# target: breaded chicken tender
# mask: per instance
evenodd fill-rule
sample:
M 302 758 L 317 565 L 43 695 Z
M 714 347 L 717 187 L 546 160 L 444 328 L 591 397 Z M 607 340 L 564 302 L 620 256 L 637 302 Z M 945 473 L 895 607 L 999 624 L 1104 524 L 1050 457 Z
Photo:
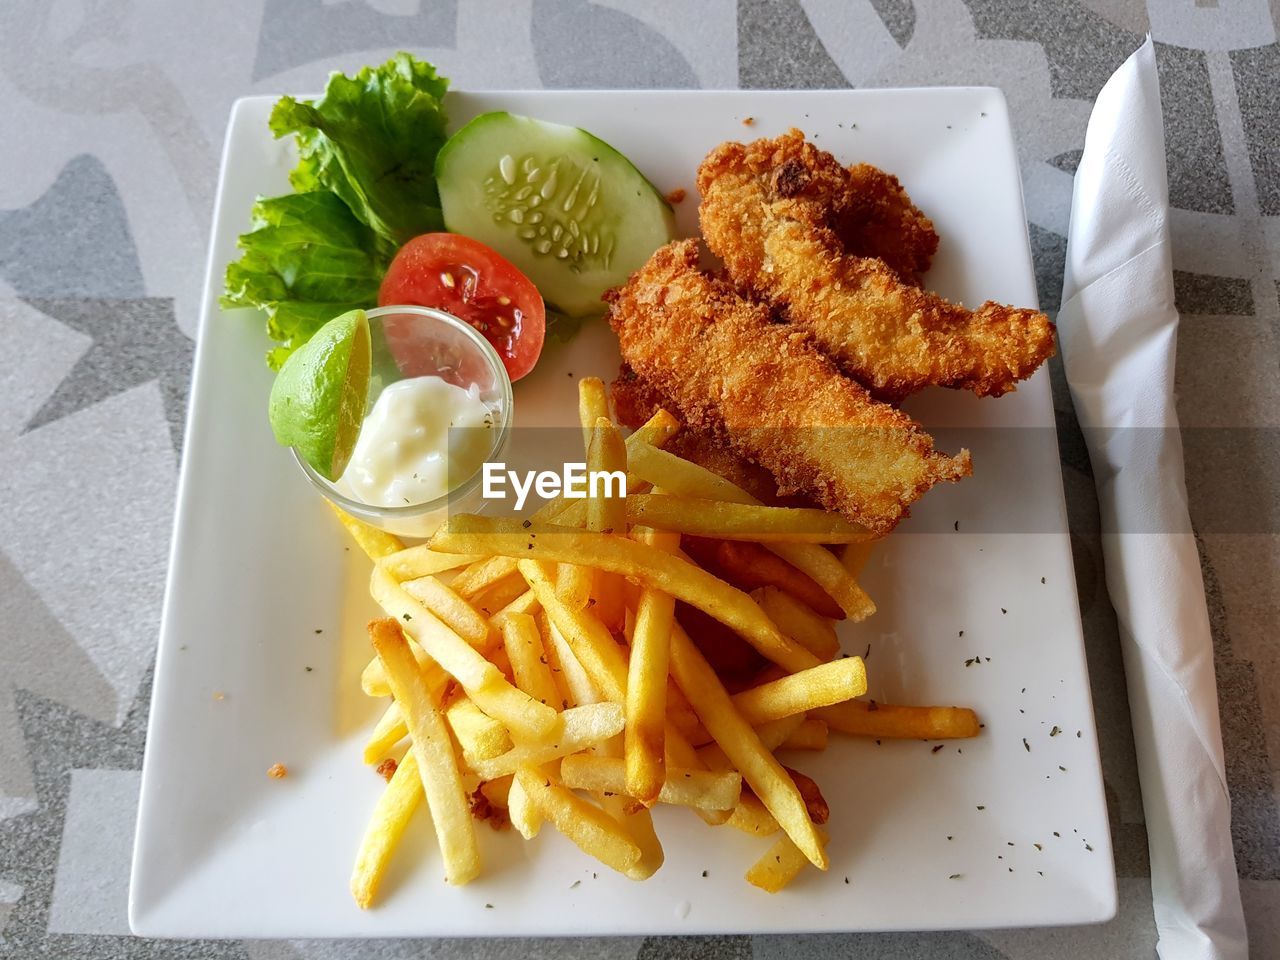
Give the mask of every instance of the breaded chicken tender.
M 930 219 L 914 204 L 896 177 L 867 163 L 848 167 L 847 193 L 835 207 L 836 230 L 846 250 L 857 255 L 880 258 L 904 280 L 919 286 L 919 276 L 928 270 L 939 241 Z M 813 502 L 804 496 L 780 497 L 776 481 L 769 472 L 737 455 L 711 435 L 686 428 L 668 441 L 667 450 L 718 474 L 768 504 L 788 506 L 814 506 Z M 670 400 L 660 395 L 653 386 L 624 364 L 610 391 L 616 418 L 625 426 L 636 428 L 648 421 L 659 408 L 673 406 Z
M 887 533 L 907 514 L 908 507 L 936 482 L 959 479 L 972 471 L 967 450 L 952 458 L 933 450 L 932 439 L 902 412 L 873 399 L 865 389 L 841 375 L 802 326 L 775 323 L 768 307 L 744 299 L 731 284 L 698 270 L 698 242 L 685 239 L 662 247 L 625 285 L 609 293 L 611 325 L 618 337 L 623 360 L 676 406 L 676 411 L 691 428 L 717 436 L 740 455 L 766 469 L 777 479 L 783 495 L 803 492 L 819 503 L 880 535 Z
M 930 384 L 968 389 L 980 395 L 1002 395 L 1033 373 L 1054 350 L 1054 326 L 1043 313 L 989 302 L 972 311 L 911 285 L 908 266 L 919 265 L 927 242 L 904 239 L 904 246 L 917 257 L 894 270 L 885 261 L 858 255 L 847 215 L 857 176 L 794 130 L 781 137 L 744 144 L 727 142 L 714 149 L 699 166 L 700 222 L 709 248 L 723 260 L 731 280 L 784 311 L 789 321 L 810 331 L 816 344 L 848 374 L 881 398 L 898 400 Z M 885 201 L 901 211 L 905 192 Z
M 862 163 L 848 167 L 845 189 L 832 205 L 832 227 L 846 252 L 855 256 L 880 259 L 904 281 L 919 287 L 921 276 L 928 270 L 938 246 L 939 239 L 932 222 L 912 201 L 897 177 L 869 164 Z

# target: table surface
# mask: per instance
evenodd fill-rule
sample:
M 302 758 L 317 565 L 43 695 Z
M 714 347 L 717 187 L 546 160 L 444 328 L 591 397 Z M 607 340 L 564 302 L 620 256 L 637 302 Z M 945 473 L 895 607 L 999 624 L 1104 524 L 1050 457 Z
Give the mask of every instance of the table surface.
M 1212 621 L 1239 873 L 1255 957 L 1280 956 L 1280 647 L 1272 639 L 1280 614 L 1280 433 L 1280 99 L 1275 17 L 1266 0 L 1028 0 L 779 0 L 607 0 L 234 0 L 201 6 L 144 0 L 67 5 L 11 0 L 0 11 L 0 358 L 0 950 L 5 957 L 459 957 L 777 958 L 794 956 L 967 957 L 1152 957 L 1155 948 L 1146 839 L 1114 613 L 1105 594 L 1092 474 L 1058 361 L 1052 363 L 1061 447 L 1119 880 L 1120 914 L 1109 924 L 1075 929 L 811 937 L 626 938 L 576 941 L 154 942 L 130 937 L 125 914 L 133 825 L 193 346 L 222 133 L 236 97 L 320 88 L 329 69 L 351 70 L 404 47 L 429 58 L 460 87 L 696 87 L 793 88 L 981 84 L 1006 90 L 1018 141 L 1042 307 L 1053 314 L 1059 301 L 1072 182 L 1093 97 L 1149 30 L 1154 35 L 1164 103 L 1177 301 L 1182 316 L 1177 371 L 1189 493 Z

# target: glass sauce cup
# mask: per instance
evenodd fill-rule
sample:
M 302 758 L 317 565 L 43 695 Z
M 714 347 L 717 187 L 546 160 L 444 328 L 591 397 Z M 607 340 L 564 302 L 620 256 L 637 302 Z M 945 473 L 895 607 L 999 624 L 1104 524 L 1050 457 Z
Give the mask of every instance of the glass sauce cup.
M 402 537 L 424 538 L 433 534 L 451 512 L 475 511 L 481 504 L 482 463 L 500 459 L 509 439 L 513 412 L 512 384 L 494 347 L 473 327 L 444 310 L 410 305 L 391 305 L 365 311 L 369 322 L 374 357 L 365 409 L 366 418 L 383 390 L 392 383 L 415 377 L 435 375 L 463 389 L 476 388 L 480 398 L 493 412 L 492 438 L 487 454 L 468 477 L 450 478 L 450 488 L 445 494 L 426 502 L 388 507 L 373 505 L 356 498 L 344 484 L 325 479 L 293 448 L 294 458 L 310 482 L 326 499 L 347 513 L 379 529 Z

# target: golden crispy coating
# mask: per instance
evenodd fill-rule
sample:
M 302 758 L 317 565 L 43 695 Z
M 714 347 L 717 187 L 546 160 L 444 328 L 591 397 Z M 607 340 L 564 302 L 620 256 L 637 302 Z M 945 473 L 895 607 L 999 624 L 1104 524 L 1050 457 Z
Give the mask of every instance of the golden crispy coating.
M 927 271 L 938 246 L 938 237 L 931 220 L 913 203 L 897 177 L 869 164 L 862 163 L 848 167 L 845 188 L 832 207 L 833 219 L 832 226 L 846 252 L 855 256 L 881 259 L 905 281 L 919 287 L 921 275 Z
M 672 408 L 671 401 L 660 395 L 648 381 L 641 378 L 631 367 L 624 363 L 609 389 L 609 395 L 615 418 L 619 424 L 634 429 L 642 425 L 663 407 Z M 667 440 L 667 448 L 673 439 L 689 431 L 684 430 Z
M 1013 390 L 1016 382 L 1031 375 L 1054 350 L 1054 326 L 1042 313 L 988 302 L 973 311 L 911 286 L 881 260 L 854 255 L 846 245 L 850 230 L 841 228 L 841 211 L 849 209 L 852 175 L 829 154 L 806 142 L 798 130 L 781 137 L 744 144 L 725 142 L 710 153 L 699 168 L 700 221 L 709 248 L 723 259 L 731 279 L 784 309 L 789 320 L 811 331 L 818 346 L 835 360 L 844 371 L 881 397 L 897 400 L 930 384 L 964 388 L 981 395 L 999 395 Z M 907 247 L 924 249 L 917 240 Z M 904 203 L 904 193 L 891 202 Z
M 849 167 L 845 200 L 836 206 L 836 230 L 847 251 L 860 256 L 880 258 L 905 280 L 919 286 L 919 276 L 927 270 L 939 242 L 930 219 L 916 207 L 896 177 L 867 163 Z M 686 428 L 668 441 L 666 449 L 728 479 L 763 502 L 776 505 L 812 506 L 814 502 L 803 496 L 781 497 L 772 474 L 739 456 L 710 434 Z M 624 364 L 610 391 L 618 422 L 633 428 L 643 425 L 661 406 L 674 407 L 670 400 L 660 396 L 653 386 Z
M 907 507 L 938 481 L 959 479 L 972 471 L 967 450 L 952 458 L 934 451 L 931 438 L 903 413 L 873 399 L 863 388 L 844 377 L 814 345 L 810 335 L 797 325 L 773 323 L 769 308 L 743 299 L 731 285 L 698 270 L 698 242 L 686 240 L 665 245 L 622 287 L 610 292 L 610 323 L 618 336 L 623 360 L 673 404 L 690 428 L 714 434 L 740 455 L 771 471 L 784 494 L 804 492 L 827 508 L 884 535 L 907 513 Z

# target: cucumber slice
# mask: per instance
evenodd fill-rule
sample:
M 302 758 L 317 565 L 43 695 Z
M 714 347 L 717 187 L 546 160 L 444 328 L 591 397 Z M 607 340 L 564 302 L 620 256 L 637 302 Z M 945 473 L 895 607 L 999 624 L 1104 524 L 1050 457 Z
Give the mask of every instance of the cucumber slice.
M 625 156 L 585 130 L 503 112 L 491 112 L 476 117 L 452 136 L 437 155 L 436 173 L 446 228 L 485 243 L 510 260 L 537 285 L 546 302 L 575 317 L 603 312 L 602 293 L 624 282 L 654 251 L 674 237 L 674 216 L 664 198 Z

